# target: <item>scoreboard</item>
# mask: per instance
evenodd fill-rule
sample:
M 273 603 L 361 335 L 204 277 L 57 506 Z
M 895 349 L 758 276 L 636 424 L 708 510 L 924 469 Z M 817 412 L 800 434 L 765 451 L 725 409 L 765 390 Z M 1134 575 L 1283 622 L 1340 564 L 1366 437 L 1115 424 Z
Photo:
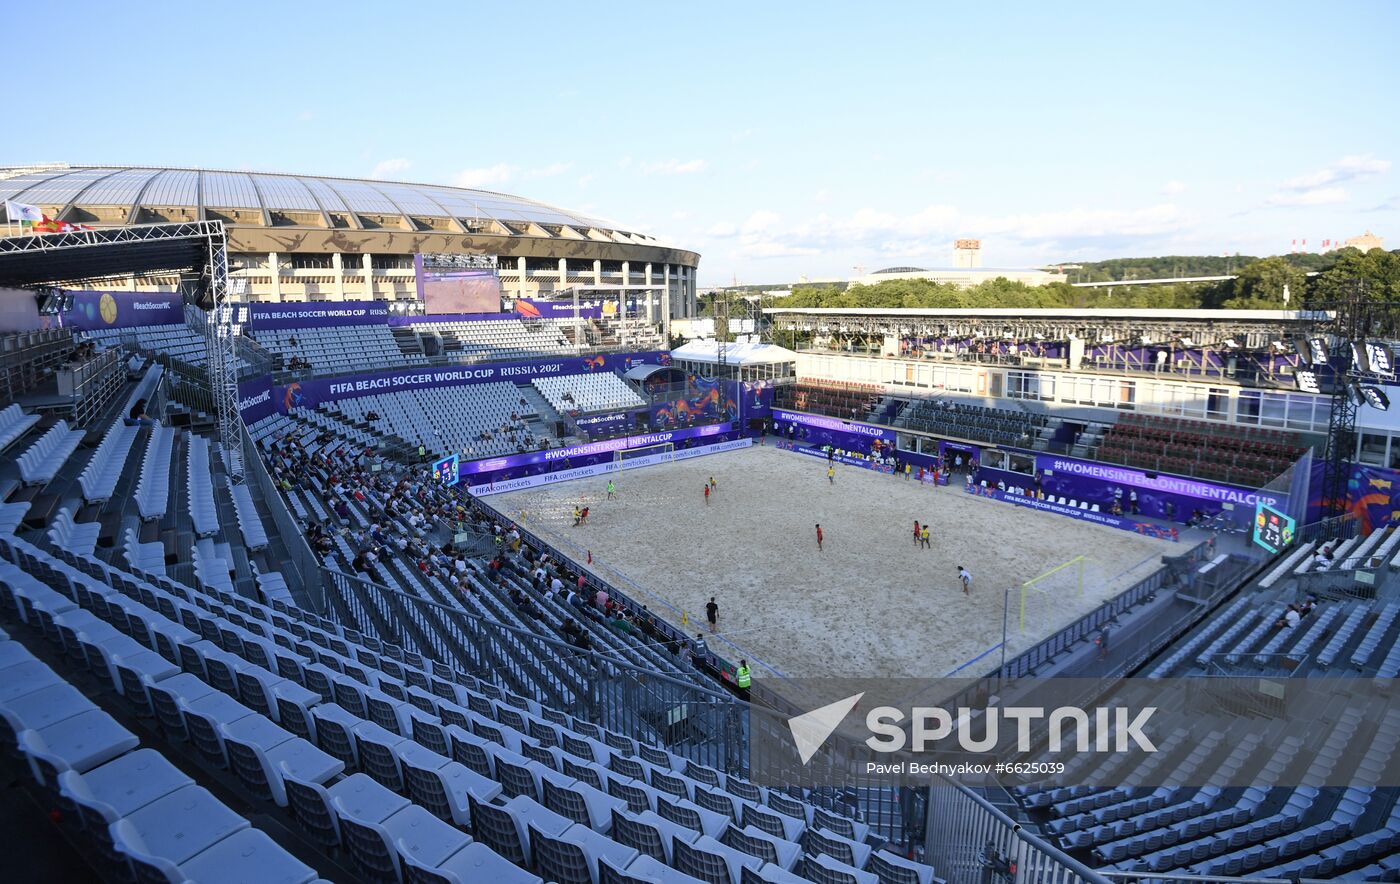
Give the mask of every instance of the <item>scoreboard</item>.
M 434 462 L 432 466 L 432 476 L 433 480 L 449 486 L 458 484 L 459 478 L 459 455 L 455 454 Z
M 1296 523 L 1296 519 L 1279 512 L 1261 501 L 1257 504 L 1253 532 L 1253 542 L 1272 553 L 1276 553 L 1290 545 L 1294 541 Z

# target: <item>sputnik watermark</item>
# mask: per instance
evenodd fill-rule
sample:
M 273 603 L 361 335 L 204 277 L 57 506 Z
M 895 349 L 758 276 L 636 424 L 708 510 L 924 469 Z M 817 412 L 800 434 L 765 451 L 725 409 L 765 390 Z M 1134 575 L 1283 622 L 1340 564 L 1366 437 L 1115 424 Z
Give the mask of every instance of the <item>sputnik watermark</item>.
M 1015 751 L 1025 753 L 1033 750 L 1033 727 L 1040 722 L 1047 724 L 1049 752 L 1061 752 L 1069 732 L 1077 752 L 1157 752 L 1156 746 L 1143 730 L 1158 708 L 1097 707 L 1090 709 L 1071 706 L 1052 707 L 1013 706 L 978 709 L 958 707 L 955 714 L 941 707 L 913 707 L 908 713 L 894 706 L 877 706 L 867 711 L 864 724 L 871 735 L 863 741 L 873 752 L 896 753 L 907 749 L 918 754 L 949 746 L 950 737 L 965 753 L 985 753 L 1006 748 L 1003 737 L 1003 722 L 1016 733 Z M 812 759 L 865 694 L 861 692 L 790 719 L 788 725 L 803 765 Z

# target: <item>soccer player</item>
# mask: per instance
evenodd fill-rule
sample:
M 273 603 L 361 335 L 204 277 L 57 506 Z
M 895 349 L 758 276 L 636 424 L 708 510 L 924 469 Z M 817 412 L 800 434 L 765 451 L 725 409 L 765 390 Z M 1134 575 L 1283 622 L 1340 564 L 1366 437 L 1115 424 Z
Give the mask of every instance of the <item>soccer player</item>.
M 582 516 L 581 509 L 576 505 L 574 508 L 574 520 L 573 524 L 576 528 L 579 524 Z
M 958 568 L 958 577 L 962 585 L 964 593 L 970 595 L 970 586 L 972 581 L 972 577 L 965 567 L 960 565 Z
M 709 486 L 712 491 L 717 491 L 717 483 L 714 477 L 710 475 L 709 480 Z
M 822 551 L 824 535 L 820 524 L 816 524 L 815 529 L 817 543 L 819 551 Z
M 614 481 L 610 478 L 607 483 L 606 490 L 607 499 L 611 500 L 615 499 L 616 490 Z
M 916 546 L 919 545 L 921 537 L 921 527 L 919 521 L 914 520 L 913 536 Z
M 921 531 L 920 539 L 922 548 L 931 548 L 930 543 L 930 530 L 926 522 Z
M 829 466 L 827 472 L 827 477 L 829 481 L 829 484 L 834 484 L 834 466 Z
M 717 626 L 718 606 L 715 597 L 712 596 L 705 607 L 707 620 L 709 625 L 709 629 L 712 634 L 717 631 Z
M 703 486 L 703 492 L 704 496 L 705 504 L 708 505 L 710 498 L 711 491 L 708 483 Z

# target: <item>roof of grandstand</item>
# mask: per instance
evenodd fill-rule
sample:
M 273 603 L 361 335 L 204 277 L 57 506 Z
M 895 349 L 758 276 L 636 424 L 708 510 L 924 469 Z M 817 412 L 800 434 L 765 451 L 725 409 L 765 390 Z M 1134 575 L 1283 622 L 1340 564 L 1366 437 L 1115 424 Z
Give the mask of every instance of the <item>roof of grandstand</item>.
M 847 308 L 771 307 L 763 309 L 766 314 L 797 314 L 935 318 L 948 317 L 1029 319 L 1033 318 L 1112 319 L 1154 319 L 1210 322 L 1215 321 L 1243 321 L 1256 320 L 1262 323 L 1297 321 L 1312 321 L 1318 317 L 1313 311 L 1201 309 L 1077 308 L 1066 307 L 1042 308 Z
M 381 217 L 392 217 L 407 230 L 444 230 L 461 233 L 478 232 L 466 219 L 498 223 L 507 233 L 524 234 L 528 231 L 507 225 L 559 225 L 575 229 L 579 238 L 588 238 L 587 231 L 606 231 L 623 243 L 657 244 L 654 238 L 620 229 L 614 224 L 517 196 L 468 188 L 370 180 L 253 172 L 160 167 L 47 165 L 28 167 L 0 167 L 0 199 L 34 204 L 58 213 L 55 217 L 131 224 L 159 220 L 193 220 L 214 211 L 231 221 L 268 227 L 301 226 L 356 229 L 375 227 Z M 187 210 L 191 217 L 173 217 L 171 210 Z

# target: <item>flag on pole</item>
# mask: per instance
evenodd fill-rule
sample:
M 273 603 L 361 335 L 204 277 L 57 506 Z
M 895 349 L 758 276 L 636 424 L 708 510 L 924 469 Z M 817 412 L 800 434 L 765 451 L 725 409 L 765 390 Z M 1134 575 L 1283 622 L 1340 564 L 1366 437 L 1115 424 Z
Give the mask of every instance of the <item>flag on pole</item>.
M 5 206 L 7 217 L 10 223 L 20 223 L 23 227 L 34 223 L 41 222 L 44 218 L 42 211 L 39 207 L 7 200 Z
M 33 233 L 61 233 L 82 230 L 94 230 L 90 226 L 52 219 L 42 214 L 40 220 L 29 224 Z

